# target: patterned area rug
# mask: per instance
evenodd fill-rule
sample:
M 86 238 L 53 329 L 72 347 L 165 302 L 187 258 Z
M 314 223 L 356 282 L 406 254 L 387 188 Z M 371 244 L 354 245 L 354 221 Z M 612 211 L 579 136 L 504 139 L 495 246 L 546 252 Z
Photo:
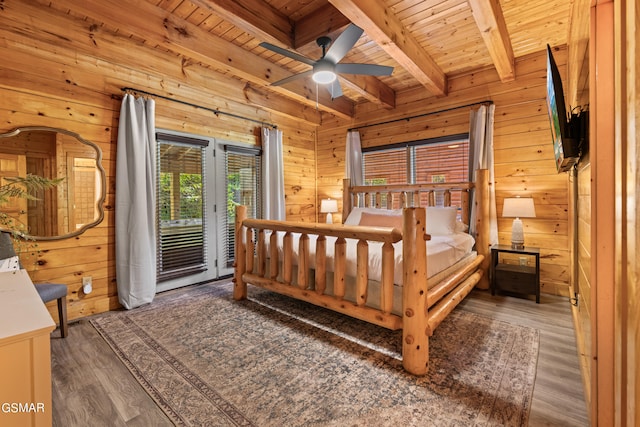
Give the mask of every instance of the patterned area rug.
M 439 326 L 430 341 L 429 373 L 421 378 L 404 373 L 400 359 L 401 332 L 394 332 L 311 305 L 251 287 L 248 301 L 232 301 L 232 284 L 218 282 L 171 294 L 158 296 L 153 304 L 133 310 L 106 313 L 93 318 L 92 323 L 151 396 L 176 425 L 249 426 L 527 426 L 535 376 L 539 341 L 537 330 L 507 324 L 457 309 Z

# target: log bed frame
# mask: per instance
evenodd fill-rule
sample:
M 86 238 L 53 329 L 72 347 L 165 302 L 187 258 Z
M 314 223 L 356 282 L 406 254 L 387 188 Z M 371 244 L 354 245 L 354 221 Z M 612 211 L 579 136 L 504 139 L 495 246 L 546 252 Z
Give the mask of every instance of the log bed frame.
M 433 205 L 434 191 L 445 191 L 445 206 L 450 200 L 450 191 L 461 191 L 463 218 L 468 225 L 470 190 L 475 187 L 474 202 L 477 208 L 476 227 L 476 251 L 478 255 L 474 261 L 427 290 L 427 269 L 426 244 L 418 244 L 431 238 L 425 231 L 426 209 L 422 207 L 407 207 L 403 209 L 403 230 L 385 227 L 354 226 L 341 224 L 316 224 L 287 221 L 277 221 L 246 218 L 246 206 L 237 206 L 236 213 L 234 300 L 242 300 L 247 298 L 247 283 L 339 312 L 390 329 L 403 329 L 402 362 L 405 370 L 415 375 L 426 374 L 428 366 L 428 340 L 437 326 L 482 279 L 486 281 L 489 258 L 488 229 L 488 207 L 489 182 L 487 170 L 477 170 L 475 183 L 396 185 L 350 187 L 348 181 L 344 184 L 343 218 L 346 218 L 352 207 L 363 195 L 368 204 L 380 207 L 381 199 L 392 200 L 398 196 L 404 207 L 413 199 L 419 203 L 421 193 L 427 192 L 429 204 Z M 383 242 L 380 310 L 366 305 L 368 278 L 368 241 Z M 392 313 L 394 265 L 392 243 L 403 241 L 403 261 L 402 316 Z M 346 238 L 357 239 L 356 302 L 345 300 Z M 336 237 L 335 250 L 333 294 L 325 294 L 326 282 L 326 236 Z M 309 235 L 316 235 L 315 284 L 309 284 Z M 297 276 L 293 278 L 292 233 L 300 233 Z M 285 232 L 283 256 L 279 259 L 276 241 L 278 231 Z M 268 258 L 266 239 L 268 233 L 270 240 Z M 477 286 L 486 289 L 486 283 Z M 281 268 L 281 281 L 277 280 Z

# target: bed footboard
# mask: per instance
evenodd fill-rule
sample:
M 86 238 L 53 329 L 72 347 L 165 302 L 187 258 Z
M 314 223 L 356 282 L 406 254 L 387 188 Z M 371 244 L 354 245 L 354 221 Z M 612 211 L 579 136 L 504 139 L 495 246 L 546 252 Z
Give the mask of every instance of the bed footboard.
M 307 224 L 294 222 L 247 219 L 245 206 L 238 206 L 236 210 L 236 239 L 234 299 L 239 300 L 247 297 L 247 283 L 258 286 L 330 309 L 387 328 L 396 330 L 402 328 L 402 317 L 392 313 L 394 277 L 393 243 L 400 241 L 402 237 L 401 230 L 384 227 L 347 226 L 342 224 Z M 367 306 L 368 260 L 368 241 L 382 242 L 381 298 L 378 309 Z M 346 239 L 358 239 L 357 254 L 356 297 L 354 302 L 345 299 L 346 267 L 347 262 Z M 331 269 L 333 273 L 333 294 L 326 294 L 328 268 L 326 256 L 327 237 L 335 237 L 334 262 Z M 309 235 L 316 236 L 314 283 L 309 283 L 309 271 L 311 263 L 309 245 Z M 292 233 L 300 233 L 297 263 L 293 252 Z M 276 241 L 278 232 L 284 233 L 282 255 L 280 255 Z M 294 263 L 297 271 L 294 278 Z

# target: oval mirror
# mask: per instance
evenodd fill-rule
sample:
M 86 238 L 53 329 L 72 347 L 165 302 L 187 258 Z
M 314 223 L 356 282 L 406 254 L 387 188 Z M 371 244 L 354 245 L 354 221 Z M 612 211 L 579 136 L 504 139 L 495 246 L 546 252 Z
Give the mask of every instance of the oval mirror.
M 84 139 L 77 134 L 63 129 L 47 127 L 31 126 L 19 128 L 4 134 L 0 134 L 0 183 L 4 177 L 15 176 L 23 177 L 29 174 L 52 179 L 64 178 L 58 186 L 40 191 L 36 194 L 36 200 L 30 200 L 14 197 L 0 207 L 1 211 L 13 217 L 20 223 L 26 226 L 29 236 L 37 240 L 52 240 L 66 238 L 78 235 L 101 222 L 104 217 L 103 205 L 105 198 L 105 172 L 102 166 L 102 152 L 97 145 Z

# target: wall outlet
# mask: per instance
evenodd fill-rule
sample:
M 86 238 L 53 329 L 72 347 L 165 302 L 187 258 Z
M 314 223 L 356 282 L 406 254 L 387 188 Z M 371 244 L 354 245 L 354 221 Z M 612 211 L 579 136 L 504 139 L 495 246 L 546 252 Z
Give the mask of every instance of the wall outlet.
M 83 292 L 84 294 L 88 294 L 92 292 L 92 277 L 90 276 L 85 276 L 82 278 Z

